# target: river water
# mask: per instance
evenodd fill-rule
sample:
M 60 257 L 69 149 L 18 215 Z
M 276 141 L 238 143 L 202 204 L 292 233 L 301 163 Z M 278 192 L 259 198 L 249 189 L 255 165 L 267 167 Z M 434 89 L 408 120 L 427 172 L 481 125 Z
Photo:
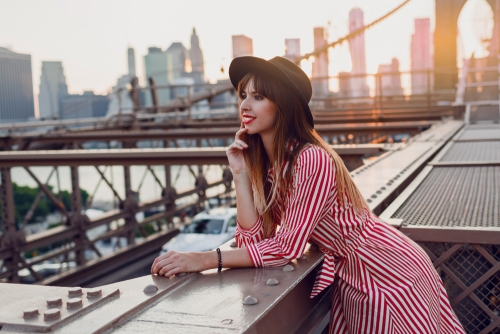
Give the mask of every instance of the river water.
M 100 176 L 94 166 L 83 166 L 79 168 L 79 180 L 80 188 L 88 192 L 91 195 L 95 193 L 93 203 L 109 204 L 113 202 L 114 194 L 105 182 L 101 181 L 96 191 Z M 147 201 L 159 198 L 161 195 L 161 188 L 155 180 L 153 175 L 148 170 L 144 178 L 147 166 L 131 166 L 131 176 L 132 190 L 137 191 L 142 182 L 139 192 L 139 197 L 140 201 Z M 178 193 L 190 189 L 194 188 L 195 179 L 187 166 L 171 166 L 171 176 L 172 184 L 176 189 Z M 115 190 L 122 199 L 125 197 L 123 166 L 100 166 L 101 172 L 106 168 L 104 173 L 106 177 L 113 185 Z M 59 183 L 56 173 L 53 173 L 48 183 L 53 188 L 53 192 L 58 193 L 58 182 L 61 189 L 71 192 L 71 188 L 70 167 L 58 167 Z M 19 167 L 15 167 L 11 169 L 12 181 L 21 186 L 37 187 L 37 184 L 23 168 Z M 209 166 L 203 166 L 203 172 L 208 182 L 211 183 L 222 179 L 222 168 L 217 165 L 211 165 Z M 38 177 L 41 182 L 45 183 L 50 174 L 53 169 L 52 167 L 30 167 L 31 171 Z M 154 172 L 163 185 L 165 185 L 165 170 L 163 166 L 152 166 Z M 206 192 L 209 197 L 225 189 L 222 185 L 219 189 L 212 189 Z M 198 167 L 193 165 L 191 169 L 197 173 Z

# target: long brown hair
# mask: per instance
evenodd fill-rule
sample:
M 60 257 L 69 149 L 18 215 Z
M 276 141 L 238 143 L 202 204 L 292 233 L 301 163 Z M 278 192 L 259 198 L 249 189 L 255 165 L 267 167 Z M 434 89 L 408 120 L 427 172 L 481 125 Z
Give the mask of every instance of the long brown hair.
M 330 154 L 335 164 L 336 183 L 339 201 L 341 205 L 352 205 L 358 214 L 369 207 L 352 180 L 348 171 L 339 155 L 328 145 L 308 123 L 298 97 L 280 82 L 264 72 L 250 72 L 239 82 L 238 89 L 239 105 L 241 104 L 243 92 L 252 81 L 254 91 L 273 102 L 277 110 L 276 128 L 273 139 L 274 161 L 270 162 L 265 150 L 260 135 L 256 134 L 252 135 L 246 134 L 243 139 L 248 145 L 248 149 L 244 150 L 244 156 L 253 190 L 254 202 L 257 210 L 264 220 L 264 237 L 269 237 L 277 223 L 273 221 L 272 209 L 279 188 L 285 196 L 292 188 L 292 168 L 301 149 L 308 143 L 320 146 Z M 269 167 L 274 169 L 274 184 L 272 188 L 267 180 Z M 289 152 L 286 146 L 291 140 L 299 145 Z M 282 176 L 281 168 L 286 161 L 289 161 L 289 167 Z

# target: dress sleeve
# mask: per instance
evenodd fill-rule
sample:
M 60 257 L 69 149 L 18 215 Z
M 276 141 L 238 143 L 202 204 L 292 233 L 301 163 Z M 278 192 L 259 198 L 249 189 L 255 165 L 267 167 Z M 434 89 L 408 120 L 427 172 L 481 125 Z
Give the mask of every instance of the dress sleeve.
M 245 229 L 241 227 L 237 220 L 237 225 L 235 235 L 235 239 L 236 243 L 239 248 L 246 247 L 251 244 L 257 243 L 264 239 L 263 219 L 261 215 L 259 215 L 257 220 L 253 227 L 249 229 Z
M 328 153 L 316 146 L 301 152 L 293 172 L 293 187 L 285 203 L 286 207 L 281 222 L 281 227 L 273 237 L 246 245 L 254 266 L 259 267 L 281 266 L 302 255 L 312 232 L 318 223 L 322 216 L 335 184 L 335 168 L 332 159 Z

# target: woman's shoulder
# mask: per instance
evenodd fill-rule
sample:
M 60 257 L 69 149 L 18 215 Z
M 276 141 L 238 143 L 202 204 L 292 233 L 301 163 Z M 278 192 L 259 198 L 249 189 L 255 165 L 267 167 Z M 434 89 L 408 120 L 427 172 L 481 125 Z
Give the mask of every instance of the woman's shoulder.
M 328 167 L 334 168 L 333 160 L 331 154 L 322 147 L 316 144 L 308 143 L 301 149 L 297 156 L 296 165 L 298 167 L 306 165 L 312 165 L 318 167 L 330 168 Z

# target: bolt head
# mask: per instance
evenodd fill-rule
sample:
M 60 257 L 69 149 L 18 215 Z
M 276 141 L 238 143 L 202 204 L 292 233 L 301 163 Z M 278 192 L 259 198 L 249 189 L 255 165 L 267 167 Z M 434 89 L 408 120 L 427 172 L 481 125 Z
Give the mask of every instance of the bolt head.
M 71 308 L 81 307 L 83 304 L 83 303 L 81 298 L 72 298 L 67 301 L 67 307 L 68 309 Z
M 24 310 L 23 311 L 23 316 L 24 318 L 28 318 L 32 317 L 37 316 L 40 314 L 37 308 L 29 308 Z
M 44 320 L 52 320 L 60 318 L 61 314 L 59 309 L 51 309 L 44 312 Z
M 290 272 L 294 271 L 294 267 L 291 265 L 287 265 L 283 267 L 283 272 Z
M 62 305 L 62 299 L 58 297 L 53 297 L 46 300 L 46 302 L 48 307 L 53 307 L 57 306 Z
M 87 298 L 93 298 L 100 297 L 102 294 L 102 290 L 99 288 L 95 288 L 87 291 Z
M 79 296 L 83 294 L 82 289 L 81 287 L 73 287 L 68 289 L 68 294 L 70 297 L 75 296 Z
M 231 241 L 230 247 L 235 248 L 237 247 L 237 245 L 235 241 L 233 241 L 232 243 Z

